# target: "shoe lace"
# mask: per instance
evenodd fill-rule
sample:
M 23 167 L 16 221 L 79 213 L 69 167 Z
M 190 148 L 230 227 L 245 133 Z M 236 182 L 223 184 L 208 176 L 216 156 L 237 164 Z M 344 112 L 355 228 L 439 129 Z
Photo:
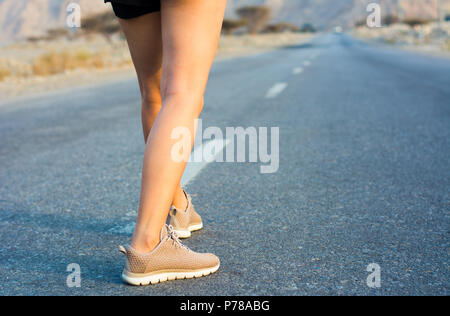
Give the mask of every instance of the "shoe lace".
M 167 225 L 167 233 L 169 238 L 173 241 L 175 246 L 185 249 L 190 251 L 190 249 L 181 242 L 178 236 L 174 230 L 172 225 Z

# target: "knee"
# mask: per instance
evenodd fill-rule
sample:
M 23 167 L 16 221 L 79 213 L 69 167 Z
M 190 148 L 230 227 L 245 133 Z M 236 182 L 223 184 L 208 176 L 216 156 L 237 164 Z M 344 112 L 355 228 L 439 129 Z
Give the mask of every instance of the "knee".
M 204 99 L 203 94 L 191 92 L 192 91 L 173 91 L 163 94 L 163 106 L 168 106 L 178 108 L 182 111 L 187 111 L 191 112 L 195 115 L 199 116 L 203 108 L 204 103 Z
M 159 87 L 158 87 L 147 86 L 142 88 L 141 95 L 142 106 L 142 110 L 147 111 L 154 111 L 158 112 L 161 107 L 162 101 L 161 95 Z

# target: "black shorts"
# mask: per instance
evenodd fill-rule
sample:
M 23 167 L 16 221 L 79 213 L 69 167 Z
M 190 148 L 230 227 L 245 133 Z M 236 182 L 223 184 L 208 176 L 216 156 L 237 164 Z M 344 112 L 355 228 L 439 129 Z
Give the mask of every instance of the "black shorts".
M 120 1 L 112 0 L 105 0 L 105 3 L 110 1 L 116 16 L 122 19 L 129 19 L 138 17 L 147 14 L 160 11 L 160 0 L 118 0 Z

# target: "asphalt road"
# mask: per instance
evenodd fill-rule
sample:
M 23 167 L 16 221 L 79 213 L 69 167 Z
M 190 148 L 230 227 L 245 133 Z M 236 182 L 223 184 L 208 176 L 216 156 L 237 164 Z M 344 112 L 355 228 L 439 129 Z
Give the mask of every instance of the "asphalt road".
M 128 243 L 138 201 L 143 145 L 139 115 L 139 97 L 135 79 L 127 80 L 12 101 L 0 105 L 0 294 L 25 295 L 341 295 L 449 295 L 450 125 L 450 61 L 363 44 L 347 36 L 331 34 L 318 37 L 309 43 L 251 56 L 217 61 L 213 68 L 206 96 L 206 105 L 202 115 L 204 127 L 280 127 L 280 165 L 277 173 L 260 174 L 260 163 L 213 163 L 206 165 L 196 177 L 190 178 L 187 186 L 197 208 L 204 218 L 205 228 L 184 243 L 195 250 L 215 252 L 221 259 L 221 268 L 215 275 L 198 279 L 174 281 L 141 288 L 124 285 L 120 278 L 124 260 L 116 246 Z M 66 285 L 67 265 L 75 262 L 81 266 L 81 288 L 71 288 Z M 372 263 L 380 266 L 381 288 L 367 287 L 367 266 Z

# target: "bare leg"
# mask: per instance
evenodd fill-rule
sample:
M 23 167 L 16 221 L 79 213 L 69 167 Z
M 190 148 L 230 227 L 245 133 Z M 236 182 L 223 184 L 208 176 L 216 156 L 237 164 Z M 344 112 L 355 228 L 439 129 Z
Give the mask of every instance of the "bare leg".
M 151 129 L 147 142 L 144 158 L 141 193 L 138 218 L 131 245 L 137 250 L 143 252 L 151 251 L 159 242 L 159 233 L 166 220 L 169 209 L 186 164 L 185 162 L 177 162 L 172 159 L 171 152 L 176 140 L 171 139 L 172 131 L 178 127 L 185 127 L 194 135 L 193 121 L 199 116 L 202 108 L 204 91 L 207 83 L 209 71 L 213 61 L 219 38 L 226 2 L 225 0 L 163 0 L 161 14 L 163 53 L 161 93 L 162 99 L 162 107 Z
M 133 19 L 125 20 L 119 19 L 121 25 L 126 37 L 138 78 L 141 95 L 141 113 L 143 132 L 145 142 L 147 142 L 148 135 L 161 108 L 161 92 L 162 48 L 161 17 L 161 13 L 152 13 Z M 187 205 L 187 200 L 179 183 L 174 194 L 172 204 L 181 209 L 185 209 Z
M 158 12 L 149 14 L 133 19 L 125 20 L 119 19 L 121 25 L 127 39 L 132 58 L 137 74 L 141 94 L 142 104 L 141 113 L 142 111 L 142 124 L 145 141 L 161 106 L 161 99 L 160 88 L 162 60 L 161 14 Z

